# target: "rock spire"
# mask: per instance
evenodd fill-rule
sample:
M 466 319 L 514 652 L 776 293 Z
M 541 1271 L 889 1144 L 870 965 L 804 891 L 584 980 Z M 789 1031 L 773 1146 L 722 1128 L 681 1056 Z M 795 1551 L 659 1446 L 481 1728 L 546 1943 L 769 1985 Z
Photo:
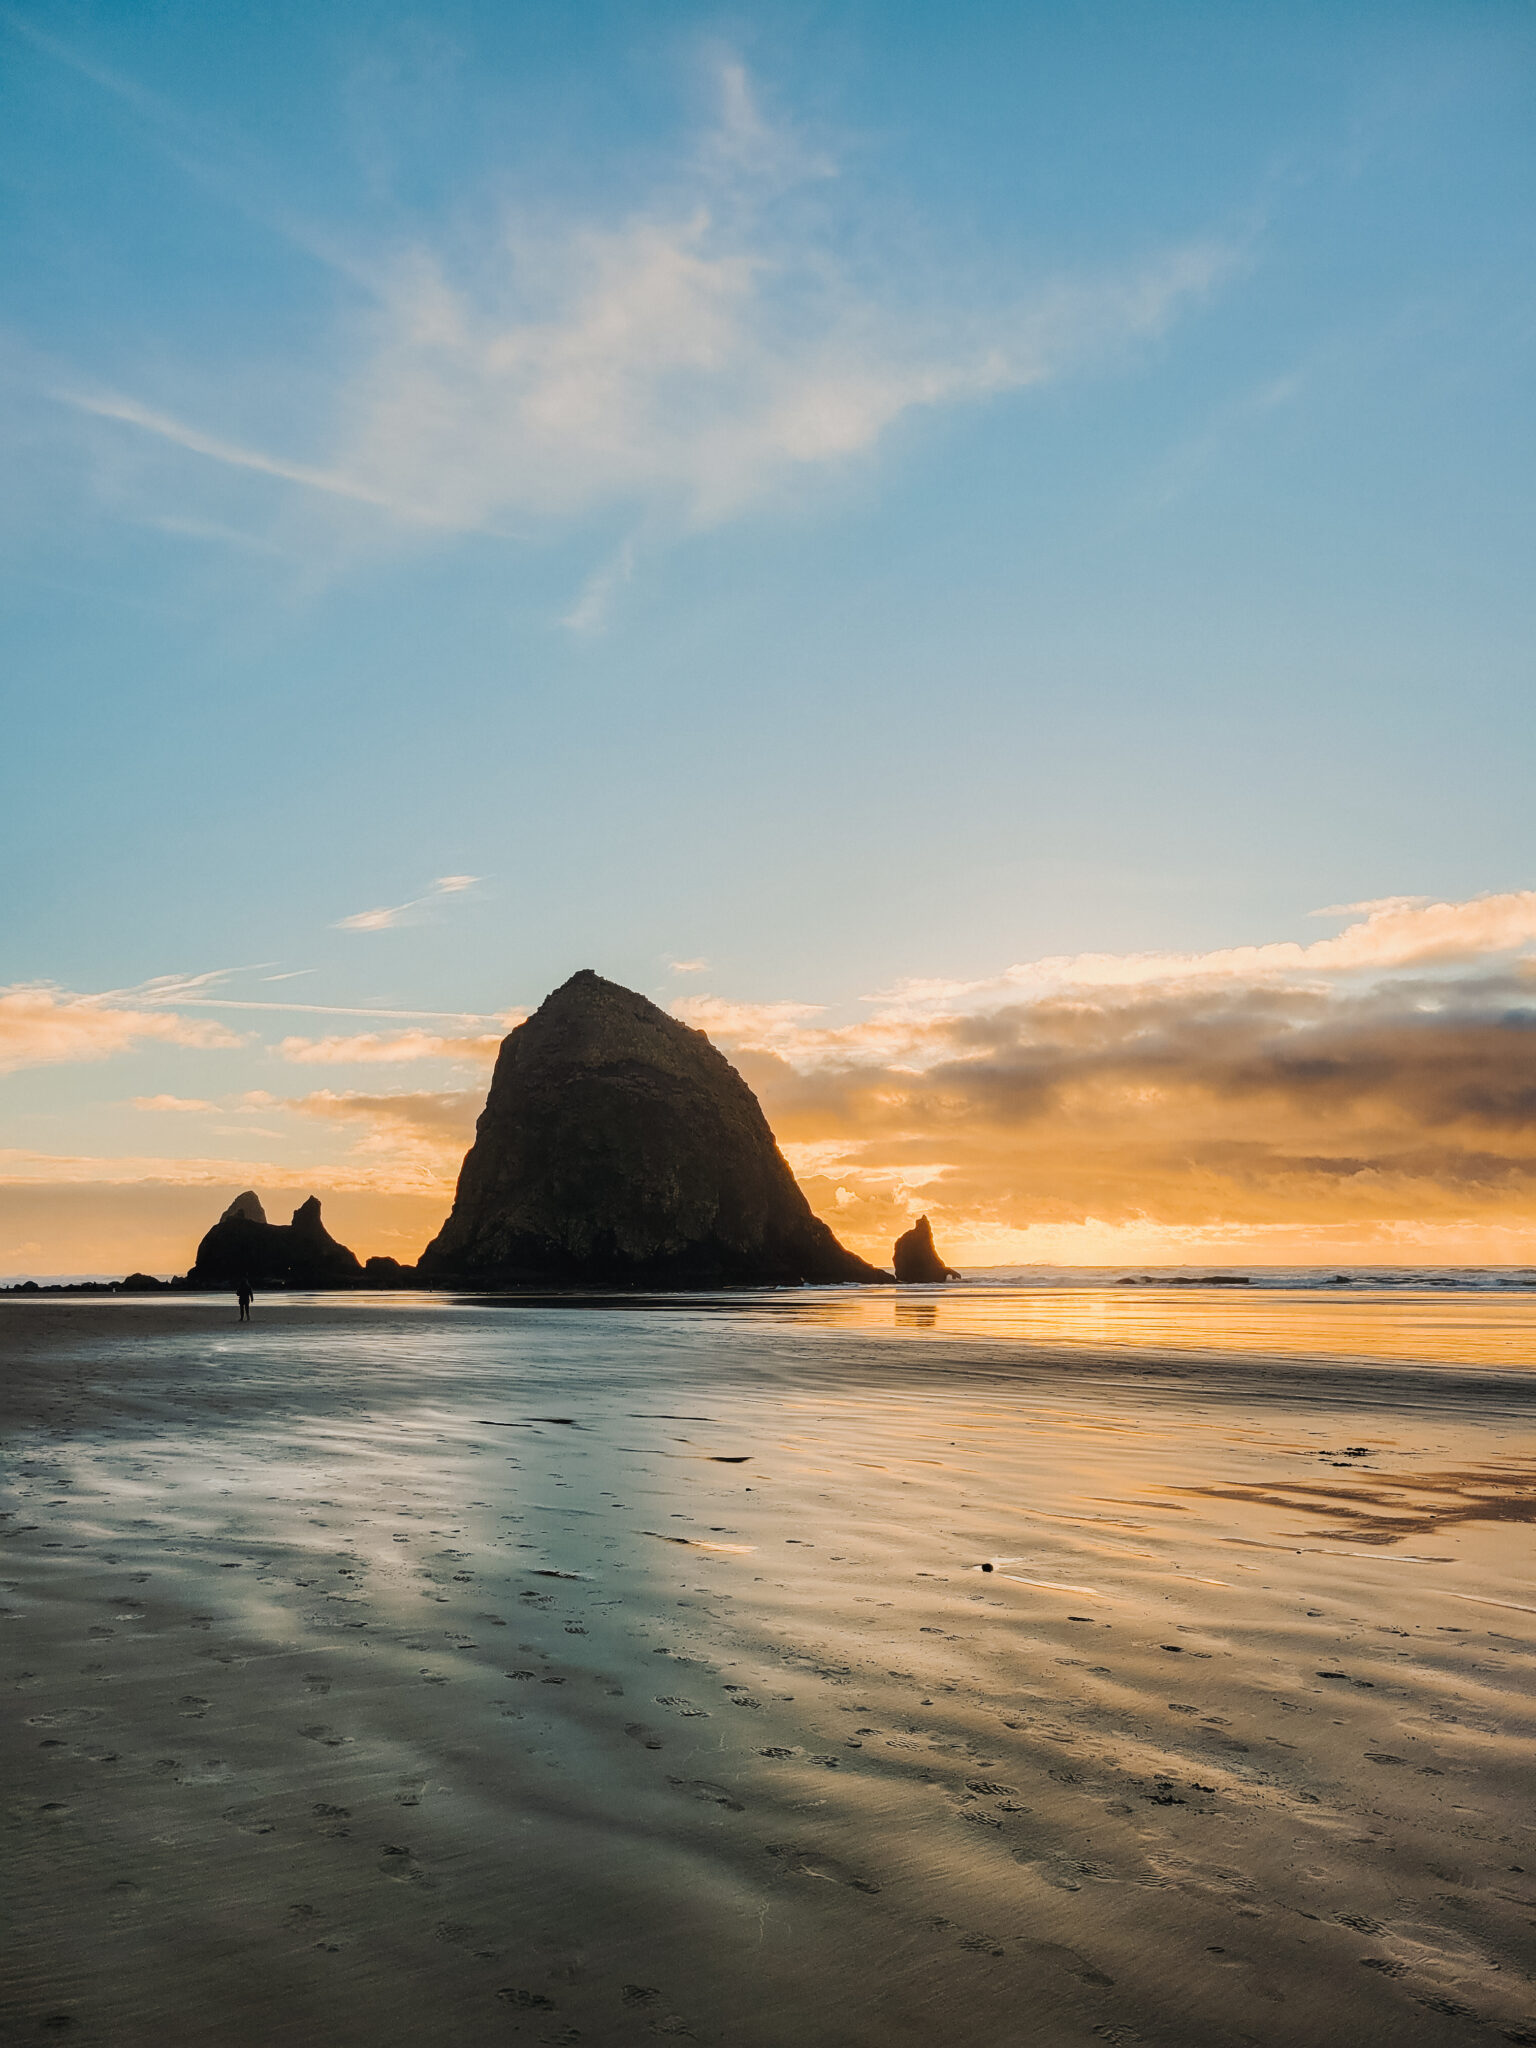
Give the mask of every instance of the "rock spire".
M 961 1276 L 948 1266 L 936 1250 L 928 1218 L 924 1215 L 918 1218 L 914 1226 L 896 1241 L 893 1251 L 893 1263 L 897 1280 L 904 1282 L 941 1282 Z

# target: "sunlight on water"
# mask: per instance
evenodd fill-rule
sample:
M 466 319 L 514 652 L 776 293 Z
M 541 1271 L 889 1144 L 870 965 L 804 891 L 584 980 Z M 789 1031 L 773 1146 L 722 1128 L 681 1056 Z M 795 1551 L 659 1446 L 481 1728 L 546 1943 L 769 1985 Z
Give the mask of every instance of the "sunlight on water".
M 1077 1289 L 963 1285 L 940 1289 L 813 1291 L 756 1298 L 750 1312 L 835 1328 L 929 1333 L 945 1337 L 984 1337 L 1042 1346 L 1121 1351 L 1167 1351 L 1297 1357 L 1338 1357 L 1515 1368 L 1536 1364 L 1536 1293 L 1444 1293 L 1431 1290 L 1286 1290 L 1157 1286 Z
M 1536 1281 L 1471 1268 L 1454 1275 L 1405 1275 L 1341 1285 L 1319 1284 L 1314 1269 L 1254 1276 L 1252 1283 L 1198 1285 L 1158 1278 L 1127 1284 L 1079 1269 L 1012 1275 L 1004 1268 L 998 1276 L 941 1286 L 793 1288 L 657 1295 L 557 1293 L 458 1296 L 428 1290 L 319 1296 L 298 1292 L 263 1295 L 257 1313 L 383 1311 L 405 1316 L 603 1312 L 674 1316 L 682 1323 L 737 1317 L 841 1332 L 989 1339 L 1048 1350 L 1079 1350 L 1121 1357 L 1156 1354 L 1361 1361 L 1517 1370 L 1536 1365 Z M 205 1314 L 214 1296 L 190 1294 L 112 1298 L 99 1304 L 107 1313 L 133 1316 L 144 1309 Z M 40 1297 L 35 1306 L 67 1308 L 67 1298 Z

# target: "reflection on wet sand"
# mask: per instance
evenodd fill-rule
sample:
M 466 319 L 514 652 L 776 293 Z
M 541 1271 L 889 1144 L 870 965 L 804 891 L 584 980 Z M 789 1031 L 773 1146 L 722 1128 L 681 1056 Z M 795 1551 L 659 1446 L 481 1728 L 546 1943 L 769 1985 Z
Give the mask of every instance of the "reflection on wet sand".
M 894 1303 L 874 1290 L 805 1290 L 755 1299 L 741 1311 L 840 1329 L 927 1330 L 950 1337 L 988 1337 L 1045 1346 L 1109 1350 L 1171 1350 L 1228 1355 L 1341 1357 L 1517 1366 L 1536 1364 L 1536 1291 L 1458 1296 L 1432 1290 L 1269 1290 L 1201 1292 L 1193 1289 L 1150 1286 L 1128 1290 L 972 1286 L 897 1293 Z
M 18 2039 L 54 2029 L 100 2044 L 636 2043 L 667 2035 L 734 2048 L 1150 2043 L 1206 2048 L 1536 2040 L 1536 1831 L 1526 1803 L 1536 1650 L 1531 1528 L 1536 1374 L 1328 1365 L 1095 1367 L 1091 1353 L 950 1340 L 946 1295 L 920 1343 L 895 1336 L 888 1293 L 876 1327 L 761 1308 L 721 1314 L 297 1304 L 240 1330 L 190 1309 L 23 1308 L 0 1324 L 17 1478 L 5 1521 L 8 1773 L 16 1820 L 8 1921 L 22 1927 L 0 2004 Z
M 1257 1484 L 1241 1489 L 1204 1488 L 1183 1490 L 1211 1497 L 1246 1501 L 1322 1518 L 1334 1534 L 1361 1544 L 1390 1545 L 1403 1536 L 1432 1533 L 1466 1523 L 1536 1522 L 1536 1465 L 1523 1458 L 1502 1469 L 1497 1465 L 1471 1471 L 1386 1473 L 1368 1485 L 1335 1486 L 1314 1482 L 1289 1482 L 1280 1490 Z

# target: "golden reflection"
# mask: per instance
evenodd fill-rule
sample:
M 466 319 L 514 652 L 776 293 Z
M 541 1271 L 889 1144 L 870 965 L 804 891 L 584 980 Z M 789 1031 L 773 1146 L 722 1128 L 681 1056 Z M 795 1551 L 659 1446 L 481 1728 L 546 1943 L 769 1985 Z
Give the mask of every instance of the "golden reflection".
M 937 1327 L 938 1307 L 936 1302 L 927 1301 L 914 1303 L 898 1301 L 895 1306 L 894 1319 L 897 1328 L 931 1329 Z
M 992 1338 L 1048 1348 L 1344 1358 L 1526 1368 L 1536 1364 L 1536 1292 L 1450 1292 L 1431 1289 L 1353 1289 L 1346 1295 L 1323 1289 L 1141 1287 L 1092 1289 L 966 1286 L 911 1299 L 874 1289 L 783 1292 L 741 1303 L 746 1313 L 841 1329 L 924 1331 L 956 1338 Z

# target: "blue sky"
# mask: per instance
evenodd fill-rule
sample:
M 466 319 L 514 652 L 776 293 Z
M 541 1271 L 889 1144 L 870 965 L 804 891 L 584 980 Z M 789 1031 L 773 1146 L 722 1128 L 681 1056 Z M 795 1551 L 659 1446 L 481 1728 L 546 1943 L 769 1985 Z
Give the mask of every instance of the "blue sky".
M 171 1015 L 159 977 L 226 974 L 175 1015 L 224 1025 L 240 1047 L 137 1036 L 110 1052 L 19 1060 L 0 1086 L 0 1139 L 30 1183 L 111 1178 L 110 1159 L 252 1162 L 239 1134 L 124 1105 L 274 1094 L 274 1045 L 329 1029 L 317 1012 L 210 1010 L 213 1000 L 501 1018 L 586 964 L 662 998 L 819 1005 L 832 1020 L 912 979 L 969 986 L 1046 955 L 1192 953 L 1325 935 L 1314 910 L 1407 895 L 1455 904 L 1529 882 L 1535 22 L 1527 6 L 616 6 L 48 6 L 0 14 L 0 431 L 4 440 L 4 983 Z M 480 1069 L 424 1054 L 390 1085 L 471 1094 Z M 327 1158 L 315 1116 L 268 1147 L 284 1173 Z M 361 1097 L 379 1066 L 335 1061 L 334 1088 Z

